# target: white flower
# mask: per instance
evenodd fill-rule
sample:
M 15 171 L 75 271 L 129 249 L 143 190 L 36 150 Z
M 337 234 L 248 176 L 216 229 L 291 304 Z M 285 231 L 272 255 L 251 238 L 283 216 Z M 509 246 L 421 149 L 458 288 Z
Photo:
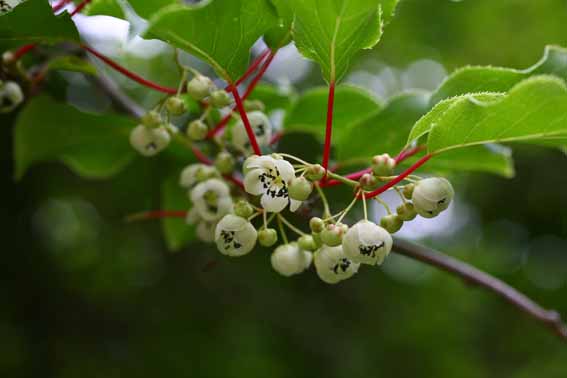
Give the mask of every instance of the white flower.
M 271 263 L 273 268 L 282 275 L 287 277 L 301 273 L 309 267 L 313 259 L 312 254 L 301 249 L 299 247 L 297 243 L 288 244 L 282 245 L 275 249 L 271 256 Z
M 13 110 L 23 102 L 24 96 L 22 91 L 20 87 L 16 82 L 10 81 L 3 83 L 0 80 L 0 113 L 7 113 Z
M 325 282 L 329 284 L 335 284 L 351 277 L 358 272 L 360 264 L 355 263 L 347 258 L 344 253 L 342 246 L 332 247 L 328 246 L 324 246 L 315 252 L 314 257 L 314 264 L 319 277 Z
M 448 208 L 454 196 L 454 190 L 449 181 L 443 178 L 434 177 L 421 180 L 416 184 L 412 195 L 412 199 L 416 212 L 423 217 L 428 218 L 432 218 Z
M 266 156 L 254 156 L 248 159 L 244 164 L 245 177 L 244 182 L 245 189 L 249 194 L 256 195 L 261 195 L 261 203 L 263 208 L 269 212 L 281 212 L 289 203 L 291 211 L 295 211 L 301 205 L 301 201 L 294 200 L 289 197 L 288 187 L 289 183 L 295 176 L 295 172 L 293 167 L 288 161 L 281 159 L 275 159 L 274 157 L 265 155 Z
M 218 222 L 209 222 L 202 219 L 194 207 L 188 213 L 186 219 L 186 223 L 190 225 L 197 225 L 196 230 L 196 235 L 198 238 L 200 240 L 207 243 L 214 242 L 215 238 L 215 229 Z
M 210 179 L 196 185 L 190 193 L 190 197 L 195 209 L 203 220 L 210 222 L 217 221 L 225 215 L 231 213 L 233 208 L 233 203 L 229 187 L 224 181 L 217 179 Z
M 137 150 L 141 154 L 148 157 L 156 155 L 168 146 L 171 139 L 169 133 L 164 127 L 154 128 L 148 128 L 142 125 L 139 125 L 131 131 L 130 138 L 130 142 L 133 148 Z
M 256 243 L 257 237 L 257 232 L 253 225 L 249 221 L 243 218 L 230 214 L 223 217 L 216 227 L 215 232 L 215 241 L 220 252 L 226 255 L 235 257 L 244 255 L 252 251 Z
M 354 262 L 372 265 L 381 264 L 392 248 L 393 241 L 391 235 L 383 228 L 371 222 L 362 220 L 349 229 L 343 238 L 342 245 L 345 255 Z
M 248 112 L 247 114 L 249 122 L 256 137 L 256 141 L 261 148 L 269 145 L 272 137 L 272 125 L 268 117 L 263 113 L 259 111 Z M 241 120 L 235 124 L 231 131 L 232 139 L 232 143 L 234 147 L 246 155 L 252 153 L 251 145 L 246 130 L 244 122 Z
M 199 182 L 209 178 L 217 177 L 219 176 L 218 172 L 214 167 L 203 164 L 192 164 L 183 169 L 180 176 L 180 186 L 189 189 Z

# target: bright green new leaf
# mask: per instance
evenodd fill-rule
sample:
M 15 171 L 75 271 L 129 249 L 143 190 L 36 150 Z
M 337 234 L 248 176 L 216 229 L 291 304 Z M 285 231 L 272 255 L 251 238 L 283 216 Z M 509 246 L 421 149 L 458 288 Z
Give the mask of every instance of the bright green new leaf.
M 567 140 L 567 87 L 564 81 L 558 78 L 549 76 L 537 76 L 526 80 L 517 85 L 505 96 L 492 101 L 480 101 L 471 96 L 464 96 L 452 104 L 434 124 L 430 131 L 427 144 L 429 152 L 434 153 L 470 146 L 491 143 L 522 142 L 558 145 L 564 145 Z
M 203 6 L 192 7 L 181 5 L 172 5 L 163 9 L 150 19 L 149 29 L 146 33 L 146 37 L 153 37 L 161 39 L 198 57 L 208 62 L 225 81 L 232 82 L 239 78 L 247 70 L 251 46 L 268 30 L 276 24 L 277 18 L 271 5 L 267 0 L 215 0 Z
M 329 82 L 338 82 L 345 74 L 352 58 L 359 50 L 371 48 L 377 44 L 382 34 L 383 21 L 389 19 L 398 1 L 389 0 L 291 0 L 295 14 L 293 34 L 296 45 L 304 56 L 317 62 L 321 67 L 324 78 Z
M 340 142 L 351 124 L 356 122 L 381 109 L 381 105 L 378 102 L 371 94 L 360 88 L 346 85 L 337 87 L 335 94 L 335 103 L 333 125 L 333 139 L 336 144 Z M 286 131 L 294 131 L 312 133 L 323 139 L 325 134 L 325 130 L 327 106 L 328 88 L 324 87 L 318 87 L 310 90 L 301 95 L 292 107 L 284 120 L 284 126 Z
M 540 61 L 531 67 L 523 70 L 519 70 L 507 68 L 491 67 L 465 67 L 458 70 L 448 77 L 432 96 L 431 101 L 431 105 L 436 104 L 442 100 L 452 97 L 470 93 L 489 92 L 508 92 L 510 89 L 521 81 L 531 76 L 546 74 L 550 74 L 561 78 L 567 81 L 567 49 L 555 46 L 548 46 L 545 50 L 544 55 Z
M 266 32 L 264 36 L 264 41 L 270 48 L 277 49 L 291 41 L 291 30 L 293 21 L 294 13 L 290 3 L 288 0 L 270 0 L 274 7 L 275 7 L 278 18 L 276 25 Z
M 15 175 L 19 180 L 31 166 L 36 163 L 48 161 L 61 161 L 79 175 L 86 178 L 107 178 L 121 171 L 136 156 L 128 141 L 129 132 L 135 124 L 130 119 L 113 115 L 97 115 L 84 113 L 69 105 L 59 103 L 48 97 L 43 96 L 32 99 L 19 115 L 15 126 L 14 145 Z
M 124 9 L 123 7 L 131 6 L 136 13 L 138 15 L 143 18 L 148 19 L 161 9 L 173 4 L 179 4 L 179 1 L 175 0 L 96 0 L 92 0 L 87 6 L 84 11 L 85 14 L 92 15 L 106 15 L 121 18 L 125 18 Z
M 195 227 L 186 223 L 185 219 L 181 218 L 164 218 L 162 221 L 162 227 L 166 243 L 169 249 L 175 252 L 179 250 L 195 239 Z M 163 182 L 161 193 L 161 208 L 164 210 L 173 210 L 177 211 L 184 210 L 188 210 L 190 206 L 190 202 L 187 195 L 187 190 L 182 188 L 179 184 L 179 174 L 171 176 Z
M 64 41 L 79 41 L 79 35 L 68 13 L 65 12 L 58 16 L 54 15 L 51 7 L 47 1 L 29 0 L 19 5 L 12 11 L 4 15 L 0 16 L 0 41 L 11 41 L 25 43 L 54 43 Z

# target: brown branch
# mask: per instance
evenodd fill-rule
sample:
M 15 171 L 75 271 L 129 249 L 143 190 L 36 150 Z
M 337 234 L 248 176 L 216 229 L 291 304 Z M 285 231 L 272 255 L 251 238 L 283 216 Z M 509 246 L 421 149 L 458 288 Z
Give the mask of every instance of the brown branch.
M 475 284 L 493 292 L 536 320 L 542 323 L 553 331 L 558 336 L 563 340 L 567 340 L 567 326 L 562 322 L 560 314 L 554 310 L 549 310 L 545 309 L 526 296 L 507 284 L 500 280 L 468 264 L 434 250 L 404 240 L 396 239 L 394 244 L 393 251 L 400 254 L 439 268 L 447 272 L 460 277 L 468 283 Z

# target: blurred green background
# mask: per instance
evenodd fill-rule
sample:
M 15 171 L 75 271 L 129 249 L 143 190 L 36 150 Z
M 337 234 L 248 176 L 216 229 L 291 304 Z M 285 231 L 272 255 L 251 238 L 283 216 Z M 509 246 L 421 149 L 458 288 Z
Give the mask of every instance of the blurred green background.
M 21 182 L 13 182 L 11 119 L 3 116 L 1 134 L 3 210 L 0 214 L 3 241 L 0 298 L 0 376 L 5 377 L 362 377 L 524 377 L 561 378 L 567 376 L 567 347 L 546 329 L 490 293 L 470 287 L 450 275 L 394 255 L 381 270 L 364 269 L 356 277 L 337 286 L 324 285 L 313 273 L 286 280 L 271 270 L 268 250 L 259 250 L 245 258 L 231 259 L 220 256 L 212 247 L 197 243 L 176 254 L 167 253 L 158 223 L 125 224 L 122 220 L 126 214 L 159 206 L 160 165 L 140 158 L 118 177 L 105 181 L 82 181 L 59 164 L 45 164 L 30 171 Z M 567 314 L 567 159 L 562 152 L 523 147 L 515 149 L 517 177 L 513 181 L 485 175 L 459 175 L 453 178 L 460 200 L 454 205 L 465 221 L 455 232 L 426 238 L 423 242 L 481 267 L 519 288 L 544 305 Z M 379 61 L 381 66 L 401 73 L 417 60 L 430 59 L 449 72 L 465 64 L 489 64 L 524 68 L 538 61 L 546 44 L 567 45 L 567 0 L 402 0 L 397 17 L 389 26 L 378 49 L 362 54 L 356 70 Z M 300 86 L 320 81 L 318 70 L 314 69 Z M 155 186 L 147 186 L 147 176 L 155 177 Z

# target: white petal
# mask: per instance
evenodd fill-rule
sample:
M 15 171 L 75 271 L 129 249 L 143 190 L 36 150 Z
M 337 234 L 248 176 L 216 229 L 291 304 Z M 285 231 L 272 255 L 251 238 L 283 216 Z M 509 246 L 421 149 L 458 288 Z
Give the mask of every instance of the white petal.
M 264 209 L 268 212 L 278 213 L 284 210 L 287 205 L 288 205 L 289 201 L 289 197 L 275 197 L 273 198 L 267 194 L 263 194 L 261 198 L 261 204 Z
M 303 201 L 299 201 L 292 199 L 290 199 L 290 211 L 293 212 L 294 212 L 301 206 L 302 202 Z
M 253 169 L 246 174 L 244 180 L 244 185 L 246 192 L 252 195 L 258 195 L 263 194 L 265 190 L 263 184 L 260 180 L 261 175 L 264 174 L 264 170 L 260 169 Z
M 292 165 L 292 164 L 287 161 L 282 159 L 283 160 L 275 160 L 275 164 L 278 169 L 279 173 L 283 180 L 287 183 L 292 180 L 295 176 L 295 171 Z

